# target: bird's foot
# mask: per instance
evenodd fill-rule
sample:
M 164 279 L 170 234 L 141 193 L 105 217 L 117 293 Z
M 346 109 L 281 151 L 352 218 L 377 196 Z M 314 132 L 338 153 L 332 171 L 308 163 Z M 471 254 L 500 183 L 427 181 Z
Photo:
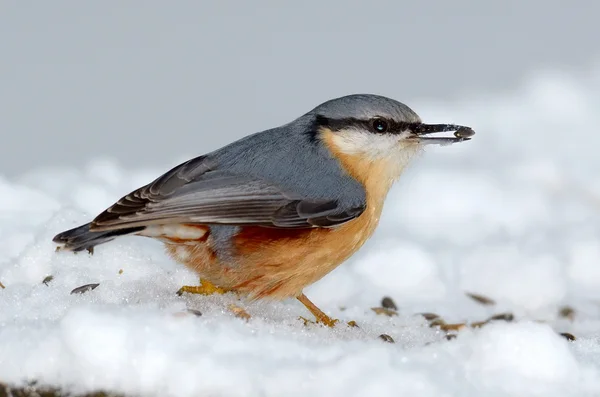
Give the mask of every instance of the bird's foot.
M 177 295 L 181 296 L 184 293 L 199 294 L 203 295 L 224 294 L 228 292 L 228 290 L 214 285 L 214 284 L 206 280 L 200 280 L 201 285 L 197 286 L 183 286 L 177 291 Z
M 303 321 L 304 325 L 306 326 L 310 324 L 321 324 L 326 326 L 332 328 L 341 321 L 327 316 L 324 318 L 313 320 L 308 319 L 302 316 L 299 316 L 298 319 Z M 350 327 L 355 327 L 359 328 L 358 324 L 353 320 L 346 322 L 346 325 Z
M 311 313 L 315 317 L 315 321 L 309 320 L 303 316 L 299 317 L 304 323 L 305 325 L 312 324 L 321 324 L 331 328 L 341 321 L 340 320 L 332 318 L 327 315 L 322 311 L 303 294 L 300 294 L 297 298 Z M 349 321 L 346 325 L 353 327 L 357 327 L 356 321 Z
M 332 328 L 340 321 L 337 319 L 332 318 L 328 316 L 327 316 L 320 318 L 315 317 L 316 320 L 311 320 L 306 318 L 302 316 L 299 316 L 299 319 L 303 321 L 305 326 L 309 325 L 310 324 L 321 324 L 331 328 Z

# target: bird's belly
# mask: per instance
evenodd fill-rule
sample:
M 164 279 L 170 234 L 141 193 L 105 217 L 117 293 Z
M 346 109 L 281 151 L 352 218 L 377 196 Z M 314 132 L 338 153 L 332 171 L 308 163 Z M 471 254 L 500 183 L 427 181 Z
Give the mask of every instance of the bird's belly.
M 253 227 L 244 227 L 232 238 L 231 251 L 226 253 L 220 252 L 213 247 L 210 235 L 194 244 L 180 242 L 167 244 L 167 250 L 174 259 L 184 264 L 196 272 L 203 278 L 221 287 L 234 290 L 252 298 L 260 298 L 269 297 L 279 299 L 298 296 L 305 287 L 317 281 L 334 269 L 356 252 L 371 235 L 377 223 L 378 218 L 362 216 L 336 228 L 326 229 L 322 228 L 285 230 L 273 228 Z M 232 258 L 224 261 L 223 257 Z

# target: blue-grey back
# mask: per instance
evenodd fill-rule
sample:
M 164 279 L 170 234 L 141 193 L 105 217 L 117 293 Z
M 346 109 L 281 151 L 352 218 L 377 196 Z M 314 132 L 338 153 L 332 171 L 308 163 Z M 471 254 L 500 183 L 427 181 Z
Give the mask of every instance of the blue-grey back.
M 256 177 L 272 183 L 287 192 L 302 198 L 338 200 L 342 207 L 364 204 L 367 198 L 363 186 L 346 172 L 339 163 L 315 136 L 315 116 L 309 113 L 286 125 L 251 135 L 207 155 L 206 161 L 220 169 Z

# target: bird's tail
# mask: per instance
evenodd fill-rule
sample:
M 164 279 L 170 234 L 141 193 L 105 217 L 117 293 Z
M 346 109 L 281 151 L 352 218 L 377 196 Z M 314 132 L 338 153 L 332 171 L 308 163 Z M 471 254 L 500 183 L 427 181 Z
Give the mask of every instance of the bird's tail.
M 57 235 L 52 240 L 59 245 L 58 249 L 77 252 L 85 250 L 92 252 L 94 247 L 97 245 L 105 243 L 114 239 L 117 237 L 135 233 L 144 229 L 145 227 L 126 228 L 124 229 L 96 232 L 90 231 L 90 223 L 65 231 Z

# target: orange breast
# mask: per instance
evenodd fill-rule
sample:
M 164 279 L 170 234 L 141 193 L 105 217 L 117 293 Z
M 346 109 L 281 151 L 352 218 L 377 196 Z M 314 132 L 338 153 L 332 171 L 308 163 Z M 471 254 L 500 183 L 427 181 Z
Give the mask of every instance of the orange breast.
M 255 227 L 243 229 L 234 240 L 240 263 L 244 271 L 243 281 L 233 287 L 247 292 L 257 298 L 268 296 L 282 298 L 298 296 L 305 287 L 317 281 L 337 267 L 358 250 L 371 235 L 377 224 L 380 212 L 376 209 L 367 207 L 367 211 L 358 218 L 336 228 L 326 229 L 322 228 L 306 229 L 299 231 L 285 231 Z
M 232 241 L 233 255 L 231 263 L 223 263 L 212 247 L 210 235 L 203 241 L 181 243 L 174 241 L 166 244 L 167 250 L 173 258 L 194 270 L 202 277 L 219 286 L 245 294 L 252 298 L 272 297 L 278 300 L 299 295 L 303 288 L 317 281 L 338 266 L 360 248 L 375 229 L 379 215 L 376 209 L 368 208 L 360 217 L 334 229 L 316 228 L 312 229 L 290 230 L 256 227 L 243 227 Z

